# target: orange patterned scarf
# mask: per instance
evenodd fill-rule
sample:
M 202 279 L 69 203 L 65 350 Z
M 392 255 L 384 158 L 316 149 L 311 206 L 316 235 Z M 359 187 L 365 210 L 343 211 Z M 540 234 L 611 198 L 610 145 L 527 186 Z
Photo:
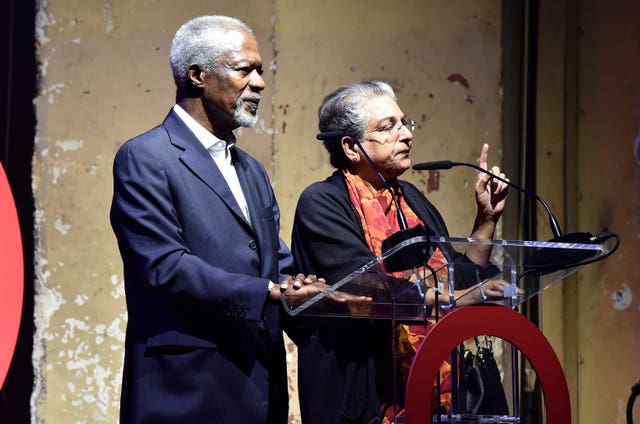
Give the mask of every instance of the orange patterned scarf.
M 400 230 L 395 204 L 389 191 L 384 188 L 373 193 L 359 176 L 351 173 L 347 170 L 343 170 L 351 202 L 359 215 L 367 244 L 374 254 L 379 257 L 382 253 L 382 242 L 394 233 Z M 410 325 L 400 324 L 397 331 L 397 357 L 402 361 L 401 370 L 402 377 L 405 383 L 415 354 L 431 327 L 417 324 Z M 441 368 L 441 404 L 449 411 L 451 397 L 449 377 L 450 371 L 450 365 L 446 361 Z M 420 219 L 407 204 L 402 193 L 398 192 L 396 196 L 402 212 L 406 219 L 408 227 L 412 228 L 420 224 L 424 225 Z M 446 259 L 440 250 L 436 249 L 433 255 L 429 258 L 428 263 L 433 269 L 443 271 L 437 272 L 438 280 L 442 278 L 446 281 L 446 275 L 440 275 L 446 272 Z M 383 423 L 393 423 L 393 405 L 383 405 Z M 396 272 L 391 274 L 402 279 L 404 272 Z
M 357 211 L 361 220 L 367 244 L 377 256 L 381 255 L 382 242 L 394 233 L 400 230 L 395 204 L 389 191 L 383 188 L 373 194 L 360 177 L 344 169 L 344 173 L 349 193 L 350 199 Z M 402 212 L 406 217 L 408 228 L 414 227 L 422 222 L 406 203 L 401 192 L 396 194 Z

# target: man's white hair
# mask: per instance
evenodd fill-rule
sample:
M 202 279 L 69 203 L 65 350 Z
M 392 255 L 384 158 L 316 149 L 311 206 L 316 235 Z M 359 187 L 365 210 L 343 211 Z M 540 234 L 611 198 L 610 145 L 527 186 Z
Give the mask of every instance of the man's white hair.
M 214 73 L 220 62 L 229 51 L 240 49 L 243 38 L 237 36 L 239 31 L 245 31 L 253 35 L 253 30 L 241 20 L 226 16 L 217 15 L 213 16 L 202 16 L 194 18 L 183 24 L 177 31 L 172 42 L 170 54 L 170 63 L 177 88 L 185 88 L 189 82 L 189 75 L 188 71 L 191 64 L 196 64 L 208 74 Z

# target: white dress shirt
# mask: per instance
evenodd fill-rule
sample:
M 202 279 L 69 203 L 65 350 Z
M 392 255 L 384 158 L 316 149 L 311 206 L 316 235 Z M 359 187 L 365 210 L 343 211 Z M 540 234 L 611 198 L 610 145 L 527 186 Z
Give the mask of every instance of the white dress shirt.
M 247 202 L 243 192 L 234 166 L 231 160 L 230 150 L 235 144 L 235 137 L 228 142 L 218 138 L 207 130 L 194 119 L 180 106 L 176 104 L 173 108 L 176 113 L 193 133 L 196 137 L 207 150 L 224 177 L 240 208 L 248 222 L 251 223 Z

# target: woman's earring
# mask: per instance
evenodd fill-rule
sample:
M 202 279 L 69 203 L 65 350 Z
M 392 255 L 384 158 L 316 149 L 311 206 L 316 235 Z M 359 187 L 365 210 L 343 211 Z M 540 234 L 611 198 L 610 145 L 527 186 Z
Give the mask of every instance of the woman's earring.
M 356 156 L 352 157 L 351 161 L 352 159 L 352 163 L 353 161 L 354 163 L 358 162 L 358 158 L 359 157 Z

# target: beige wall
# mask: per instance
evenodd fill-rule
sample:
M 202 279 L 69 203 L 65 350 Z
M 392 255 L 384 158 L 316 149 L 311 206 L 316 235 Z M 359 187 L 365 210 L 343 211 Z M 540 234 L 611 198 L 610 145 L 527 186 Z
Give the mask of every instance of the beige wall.
M 459 7 L 453 8 L 449 2 L 413 0 L 391 8 L 386 1 L 352 1 L 330 0 L 318 2 L 278 1 L 276 29 L 278 71 L 276 75 L 276 94 L 275 183 L 283 213 L 283 232 L 288 236 L 298 193 L 310 183 L 332 173 L 324 147 L 314 139 L 317 132 L 317 109 L 324 96 L 340 85 L 366 78 L 385 78 L 394 84 L 402 110 L 418 122 L 412 153 L 414 162 L 443 159 L 476 161 L 482 141 L 488 141 L 494 148 L 490 158 L 500 160 L 500 1 L 457 1 Z M 469 235 L 474 211 L 472 184 L 475 174 L 464 170 L 454 170 L 441 175 L 440 186 L 432 195 L 435 202 L 442 205 L 452 234 Z M 428 175 L 409 171 L 404 176 L 426 190 Z M 297 163 L 277 158 L 296 158 Z
M 640 3 L 617 0 L 606 3 L 590 0 L 583 3 L 578 16 L 582 32 L 579 43 L 578 114 L 576 164 L 577 185 L 576 222 L 578 228 L 596 231 L 611 230 L 619 233 L 623 239 L 620 250 L 607 261 L 596 265 L 579 279 L 576 300 L 578 307 L 576 345 L 578 356 L 578 378 L 575 382 L 579 396 L 578 417 L 586 422 L 625 422 L 624 413 L 631 386 L 640 380 L 640 117 Z M 636 402 L 634 422 L 640 422 L 640 404 Z
M 573 421 L 581 423 L 623 423 L 631 386 L 640 380 L 640 304 L 638 300 L 640 288 L 640 145 L 640 89 L 638 79 L 640 72 L 640 4 L 621 0 L 608 2 L 572 1 L 542 1 L 540 11 L 538 111 L 538 190 L 563 218 L 565 231 L 616 232 L 623 238 L 620 249 L 605 261 L 588 266 L 542 296 L 543 310 L 542 326 L 564 365 L 571 393 Z M 640 421 L 640 407 L 634 408 L 634 422 Z M 545 220 L 541 220 L 542 231 L 548 231 Z
M 238 16 L 252 23 L 262 44 L 263 58 L 268 65 L 273 57 L 272 32 L 272 4 L 254 0 L 250 8 L 235 1 L 200 2 L 148 1 L 77 1 L 41 1 L 37 21 L 38 59 L 40 63 L 40 92 L 35 101 L 38 123 L 33 172 L 36 209 L 37 267 L 34 352 L 35 386 L 32 398 L 32 416 L 39 422 L 64 423 L 117 422 L 126 313 L 122 281 L 122 267 L 108 218 L 112 190 L 111 167 L 116 149 L 127 139 L 161 122 L 173 103 L 174 88 L 167 60 L 170 41 L 177 27 L 189 18 L 202 14 L 226 13 Z M 265 101 L 260 125 L 243 140 L 263 162 L 270 163 L 272 142 L 270 101 Z M 273 94 L 273 73 L 267 72 L 268 98 Z
M 314 137 L 317 131 L 316 110 L 323 96 L 340 85 L 363 78 L 385 78 L 395 85 L 402 109 L 419 123 L 413 153 L 414 161 L 449 159 L 474 162 L 482 141 L 492 144 L 491 162 L 501 161 L 500 0 L 408 0 L 398 3 L 379 0 L 326 0 L 321 2 L 286 0 L 217 1 L 125 0 L 40 0 L 37 27 L 40 90 L 35 102 L 38 124 L 33 169 L 33 187 L 36 204 L 37 271 L 34 354 L 35 382 L 32 400 L 34 422 L 116 422 L 126 316 L 120 258 L 108 221 L 111 186 L 111 163 L 116 150 L 125 140 L 159 123 L 172 105 L 174 93 L 167 57 L 171 37 L 179 25 L 196 14 L 226 14 L 239 17 L 254 27 L 265 63 L 267 87 L 257 128 L 240 131 L 240 145 L 266 164 L 282 208 L 282 237 L 288 243 L 296 197 L 306 185 L 331 173 L 326 154 Z M 620 40 L 637 40 L 615 56 L 634 57 L 630 73 L 603 66 L 610 60 L 608 24 L 626 16 L 619 10 L 604 24 L 584 12 L 581 23 L 599 29 L 587 36 L 599 49 L 583 45 L 581 65 L 587 69 L 579 83 L 587 115 L 580 122 L 575 173 L 581 195 L 575 228 L 597 232 L 605 225 L 627 236 L 628 243 L 618 256 L 581 274 L 579 296 L 573 296 L 580 323 L 559 313 L 568 296 L 555 297 L 544 317 L 557 316 L 558 326 L 545 321 L 545 328 L 566 328 L 562 323 L 575 324 L 576 331 L 549 332 L 568 373 L 580 422 L 611 422 L 588 418 L 618 412 L 632 382 L 640 376 L 637 363 L 638 339 L 638 256 L 638 159 L 632 156 L 633 141 L 637 134 L 638 98 L 628 94 L 636 89 L 638 33 L 629 17 L 618 29 Z M 429 175 L 410 172 L 405 176 L 422 188 L 441 209 L 453 235 L 468 235 L 474 211 L 472 192 L 474 174 L 470 170 L 456 169 L 442 173 L 428 186 Z M 549 120 L 548 128 L 561 143 L 564 122 L 557 122 L 561 108 L 542 108 L 540 114 Z M 552 53 L 564 57 L 564 44 L 552 42 L 565 32 L 554 27 L 548 40 Z M 542 170 L 557 169 L 556 159 L 564 164 L 562 149 L 555 144 L 552 162 L 541 161 Z M 615 309 L 615 300 L 627 290 L 637 295 L 625 309 Z M 562 210 L 565 192 L 550 191 L 554 210 Z M 626 196 L 609 188 L 622 186 L 621 176 L 632 182 Z M 595 173 L 593 164 L 605 156 L 620 158 L 604 162 L 604 172 Z M 552 72 L 551 105 L 562 88 Z M 295 347 L 289 343 L 292 376 L 295 369 Z M 619 373 L 614 364 L 632 367 L 632 372 Z M 553 25 L 563 25 L 564 10 L 557 15 Z M 622 91 L 612 89 L 621 78 L 626 82 Z M 292 418 L 296 418 L 297 406 L 293 390 Z M 613 72 L 621 74 L 615 80 L 602 77 Z M 611 349 L 607 337 L 616 337 L 611 341 L 621 349 Z M 552 183 L 561 187 L 562 175 Z M 547 56 L 549 67 L 558 62 Z M 611 359 L 604 368 L 602 357 Z
M 41 0 L 37 21 L 41 86 L 35 102 L 38 124 L 33 176 L 36 204 L 37 266 L 34 362 L 37 380 L 33 396 L 33 415 L 43 422 L 114 422 L 117 415 L 123 341 L 126 322 L 120 259 L 108 222 L 113 154 L 122 142 L 160 122 L 173 103 L 173 85 L 166 59 L 170 40 L 176 28 L 188 18 L 201 14 L 230 14 L 247 21 L 256 31 L 266 69 L 267 90 L 256 129 L 242 131 L 239 144 L 259 158 L 269 169 L 282 209 L 282 237 L 288 242 L 295 201 L 304 186 L 329 174 L 326 152 L 315 140 L 317 108 L 323 96 L 341 84 L 364 78 L 385 78 L 395 83 L 403 110 L 419 122 L 414 153 L 416 161 L 447 158 L 474 161 L 481 141 L 488 141 L 494 146 L 493 159 L 499 161 L 500 96 L 499 81 L 500 43 L 500 1 L 459 1 L 457 9 L 444 2 L 415 0 L 392 6 L 386 1 L 291 1 L 211 2 Z M 461 171 L 444 174 L 433 196 L 446 213 L 453 233 L 467 235 L 471 227 L 473 173 Z M 426 176 L 415 174 L 407 176 L 425 188 Z M 455 74 L 469 86 L 447 80 Z M 294 346 L 289 345 L 291 361 L 295 360 Z M 294 394 L 291 413 L 298 413 Z

